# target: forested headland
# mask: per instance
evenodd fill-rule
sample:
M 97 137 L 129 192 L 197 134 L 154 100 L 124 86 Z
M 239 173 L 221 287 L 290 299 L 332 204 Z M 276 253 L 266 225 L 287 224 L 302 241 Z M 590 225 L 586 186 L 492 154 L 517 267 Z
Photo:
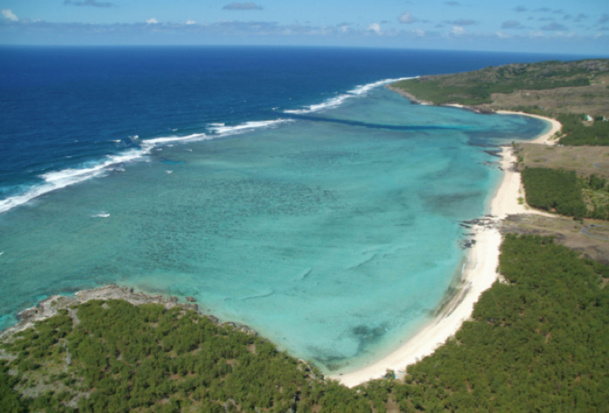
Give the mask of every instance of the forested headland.
M 280 352 L 268 341 L 230 325 L 220 325 L 184 307 L 166 308 L 158 304 L 133 305 L 121 300 L 92 301 L 69 308 L 25 331 L 5 340 L 0 347 L 0 410 L 8 412 L 33 411 L 64 411 L 95 412 L 120 411 L 287 412 L 529 411 L 601 411 L 609 402 L 609 292 L 605 286 L 609 280 L 609 267 L 596 262 L 582 259 L 573 251 L 554 243 L 551 238 L 507 235 L 501 249 L 500 272 L 505 278 L 483 294 L 475 307 L 472 321 L 466 322 L 457 334 L 431 356 L 408 368 L 406 380 L 379 379 L 351 390 L 326 378 L 311 365 Z
M 609 145 L 609 59 L 589 59 L 569 62 L 553 61 L 525 64 L 512 64 L 496 67 L 489 67 L 471 72 L 421 77 L 397 82 L 391 85 L 392 89 L 406 93 L 416 101 L 422 101 L 437 105 L 452 104 L 465 105 L 482 112 L 493 112 L 497 110 L 508 110 L 524 112 L 556 118 L 563 126 L 559 143 L 566 145 Z

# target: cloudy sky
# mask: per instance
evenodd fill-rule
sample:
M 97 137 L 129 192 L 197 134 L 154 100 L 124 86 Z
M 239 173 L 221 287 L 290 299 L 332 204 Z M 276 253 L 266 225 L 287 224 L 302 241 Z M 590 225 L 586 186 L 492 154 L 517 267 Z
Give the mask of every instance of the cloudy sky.
M 412 1 L 378 0 L 263 0 L 239 2 L 211 0 L 0 0 L 0 44 L 62 44 L 78 45 L 199 44 L 310 45 L 508 51 L 588 54 L 609 57 L 609 0 L 462 0 L 454 1 L 438 0 Z

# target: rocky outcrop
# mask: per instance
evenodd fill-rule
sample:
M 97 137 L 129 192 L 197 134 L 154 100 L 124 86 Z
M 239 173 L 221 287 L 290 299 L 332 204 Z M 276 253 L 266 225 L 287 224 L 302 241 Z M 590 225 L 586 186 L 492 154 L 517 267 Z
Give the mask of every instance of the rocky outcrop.
M 73 296 L 54 295 L 40 302 L 34 307 L 29 308 L 19 313 L 18 316 L 19 322 L 15 325 L 1 332 L 0 333 L 0 338 L 12 335 L 31 327 L 37 322 L 54 316 L 61 310 L 66 309 L 72 314 L 76 315 L 72 309 L 76 305 L 84 303 L 91 300 L 124 300 L 134 305 L 139 305 L 151 303 L 163 305 L 167 309 L 177 306 L 198 312 L 198 305 L 188 300 L 190 303 L 180 303 L 177 296 L 166 297 L 162 295 L 151 295 L 140 292 L 135 292 L 133 288 L 123 287 L 113 284 L 89 290 L 82 290 L 78 292 Z M 245 326 L 239 326 L 240 329 L 245 329 L 250 332 L 254 332 Z M 206 316 L 216 323 L 218 319 L 211 316 Z

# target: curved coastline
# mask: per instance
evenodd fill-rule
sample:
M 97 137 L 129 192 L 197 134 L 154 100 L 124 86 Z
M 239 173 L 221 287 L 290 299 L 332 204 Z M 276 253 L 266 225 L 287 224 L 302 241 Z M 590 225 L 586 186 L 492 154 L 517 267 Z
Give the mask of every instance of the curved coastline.
M 472 245 L 467 256 L 467 262 L 462 275 L 462 287 L 447 305 L 426 325 L 400 347 L 367 366 L 342 374 L 330 375 L 330 377 L 351 388 L 371 380 L 381 378 L 390 370 L 394 371 L 398 377 L 403 377 L 407 366 L 413 364 L 431 354 L 453 336 L 471 316 L 475 304 L 483 292 L 489 288 L 499 277 L 497 270 L 502 238 L 498 228 L 501 220 L 512 214 L 532 212 L 517 201 L 521 190 L 520 173 L 513 168 L 516 159 L 510 147 L 504 145 L 501 152 L 501 168 L 503 176 L 490 203 L 488 214 L 484 219 L 477 220 L 472 230 L 476 242 Z M 554 141 L 550 140 L 563 126 L 556 120 L 540 116 L 517 112 L 498 111 L 497 114 L 532 116 L 550 123 L 550 128 L 532 141 L 534 143 L 551 145 Z
M 410 339 L 397 349 L 375 362 L 353 371 L 327 376 L 351 387 L 384 376 L 388 368 L 404 376 L 405 367 L 431 354 L 449 338 L 453 336 L 471 315 L 475 303 L 481 294 L 495 282 L 498 276 L 496 270 L 498 263 L 501 236 L 497 228 L 499 220 L 510 214 L 529 212 L 525 206 L 517 204 L 520 188 L 520 173 L 513 171 L 512 164 L 515 160 L 509 147 L 504 147 L 501 153 L 503 176 L 490 205 L 490 216 L 474 221 L 471 230 L 476 241 L 469 250 L 466 263 L 459 288 L 453 296 L 447 300 L 430 321 Z M 0 336 L 17 332 L 32 326 L 34 322 L 53 316 L 58 309 L 95 299 L 123 299 L 133 304 L 156 303 L 162 304 L 169 308 L 178 305 L 197 310 L 197 304 L 179 303 L 176 297 L 153 296 L 141 293 L 134 293 L 132 289 L 111 285 L 89 290 L 78 291 L 75 297 L 57 296 L 50 297 L 34 307 L 19 313 L 20 323 L 1 332 Z M 557 121 L 539 116 L 522 113 L 502 111 L 498 114 L 515 114 L 540 118 L 550 123 L 551 128 L 531 142 L 549 144 L 549 139 L 562 127 Z

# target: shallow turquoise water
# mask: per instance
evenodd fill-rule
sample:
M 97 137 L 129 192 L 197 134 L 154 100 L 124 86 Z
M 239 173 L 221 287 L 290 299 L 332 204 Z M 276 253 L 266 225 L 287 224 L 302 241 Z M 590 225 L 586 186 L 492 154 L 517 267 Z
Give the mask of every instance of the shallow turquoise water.
M 350 99 L 335 109 L 295 115 L 292 121 L 223 138 L 156 148 L 148 158 L 127 164 L 108 175 L 50 193 L 29 204 L 0 215 L 0 259 L 3 325 L 13 323 L 15 312 L 33 304 L 42 297 L 115 282 L 152 292 L 196 297 L 202 309 L 224 320 L 247 324 L 297 357 L 313 360 L 327 371 L 355 366 L 406 339 L 438 305 L 462 263 L 464 252 L 457 245 L 463 234 L 458 222 L 481 216 L 500 176 L 492 151 L 497 144 L 534 137 L 548 127 L 544 122 L 525 117 L 479 115 L 459 109 L 418 106 L 380 87 L 369 94 Z

